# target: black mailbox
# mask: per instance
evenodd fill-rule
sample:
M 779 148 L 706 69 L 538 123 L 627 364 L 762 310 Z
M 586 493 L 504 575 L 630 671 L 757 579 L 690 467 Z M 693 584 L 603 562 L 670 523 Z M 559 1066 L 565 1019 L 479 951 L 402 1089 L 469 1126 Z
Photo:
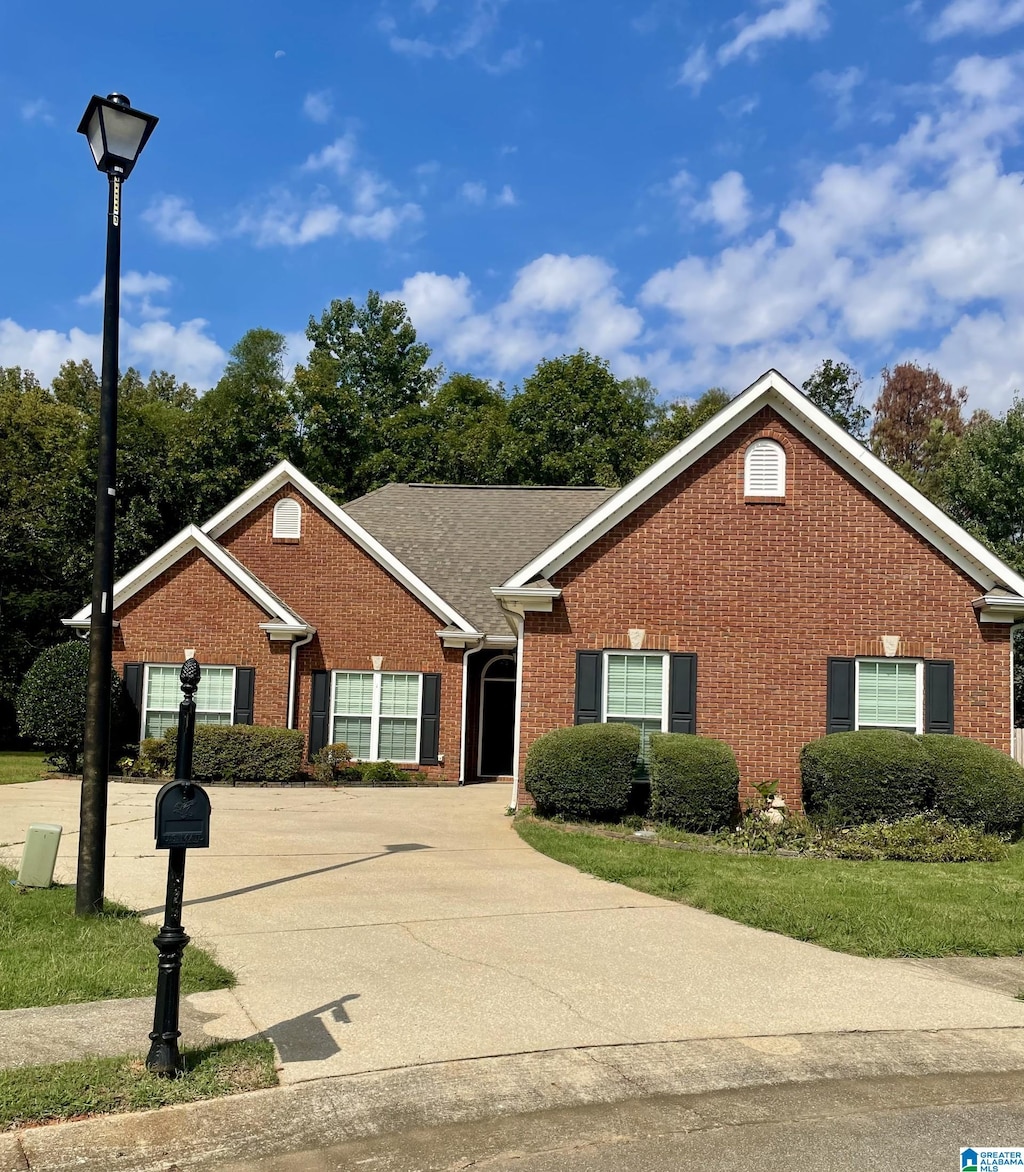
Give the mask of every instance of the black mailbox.
M 193 784 L 187 787 L 179 781 L 173 781 L 164 785 L 157 794 L 155 810 L 155 836 L 157 849 L 183 848 L 208 848 L 210 844 L 210 817 L 211 807 L 208 795 L 200 786 Z

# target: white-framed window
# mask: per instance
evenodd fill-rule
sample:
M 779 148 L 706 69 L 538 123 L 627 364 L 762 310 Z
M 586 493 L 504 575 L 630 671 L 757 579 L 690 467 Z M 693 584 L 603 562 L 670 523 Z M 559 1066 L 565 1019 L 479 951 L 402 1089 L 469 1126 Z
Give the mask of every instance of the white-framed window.
M 900 659 L 865 659 L 856 660 L 856 689 L 855 704 L 857 728 L 890 728 L 915 733 L 923 732 L 924 661 Z
M 162 737 L 167 728 L 177 726 L 180 704 L 183 698 L 180 682 L 181 665 L 145 664 L 144 696 L 141 737 Z M 195 695 L 196 709 L 196 723 L 231 725 L 234 717 L 235 667 L 202 665 L 201 678 Z
M 784 497 L 786 493 L 786 456 L 782 445 L 772 439 L 760 439 L 755 441 L 747 448 L 745 458 L 744 495 L 748 497 Z
M 293 498 L 283 498 L 275 504 L 273 512 L 273 530 L 272 537 L 277 538 L 299 538 L 301 534 L 301 526 L 302 512 L 300 503 Z
M 388 760 L 398 763 L 415 763 L 419 761 L 422 682 L 422 674 L 374 671 L 335 671 L 332 678 L 332 743 L 344 742 L 355 759 L 365 761 Z
M 649 740 L 651 733 L 666 731 L 668 726 L 669 660 L 668 654 L 608 650 L 604 656 L 603 720 L 607 723 L 630 723 L 639 729 L 641 737 L 640 761 L 645 768 L 649 758 Z

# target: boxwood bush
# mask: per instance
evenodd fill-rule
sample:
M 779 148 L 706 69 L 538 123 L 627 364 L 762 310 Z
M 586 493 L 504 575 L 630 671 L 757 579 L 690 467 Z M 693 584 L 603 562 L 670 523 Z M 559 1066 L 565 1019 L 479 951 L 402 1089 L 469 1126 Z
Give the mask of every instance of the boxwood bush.
M 1006 754 L 988 745 L 965 738 L 951 735 L 928 734 L 919 738 L 930 765 L 934 789 L 934 807 L 938 813 L 955 822 L 983 827 L 986 832 L 1019 836 L 1024 822 L 1024 768 Z
M 300 769 L 304 747 L 304 737 L 300 731 L 261 725 L 230 725 L 196 724 L 192 773 L 196 781 L 222 781 L 260 783 L 284 783 L 292 781 Z M 175 758 L 177 729 L 172 727 L 166 733 L 172 772 Z
M 535 741 L 528 752 L 524 774 L 525 788 L 532 795 L 539 813 L 583 820 L 601 817 L 617 817 L 625 811 L 631 794 L 640 743 L 639 731 L 631 725 L 617 724 L 589 724 L 554 730 Z
M 739 772 L 733 752 L 724 742 L 694 735 L 680 734 L 654 734 L 651 738 L 650 764 L 651 794 L 650 814 L 653 819 L 690 831 L 706 832 L 719 830 L 730 822 L 738 810 Z
M 800 759 L 805 811 L 814 819 L 842 826 L 853 826 L 875 821 L 893 822 L 924 810 L 931 805 L 931 763 L 920 738 L 908 733 L 891 730 L 861 730 L 830 735 L 803 746 Z

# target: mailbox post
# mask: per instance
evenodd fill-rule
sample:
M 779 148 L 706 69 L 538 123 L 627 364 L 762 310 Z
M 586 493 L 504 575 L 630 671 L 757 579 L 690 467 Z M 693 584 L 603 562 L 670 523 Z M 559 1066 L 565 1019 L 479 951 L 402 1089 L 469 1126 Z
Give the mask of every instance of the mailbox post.
M 187 847 L 209 847 L 210 802 L 207 793 L 192 781 L 195 716 L 195 695 L 201 676 L 200 664 L 190 657 L 181 668 L 180 679 L 184 698 L 179 708 L 175 779 L 163 786 L 157 795 L 155 813 L 156 848 L 169 850 L 164 922 L 154 942 L 159 952 L 157 987 L 151 1045 L 146 1061 L 147 1069 L 159 1075 L 177 1078 L 183 1067 L 178 1045 L 179 1027 L 180 974 L 183 952 L 190 939 L 181 926 L 184 879 Z

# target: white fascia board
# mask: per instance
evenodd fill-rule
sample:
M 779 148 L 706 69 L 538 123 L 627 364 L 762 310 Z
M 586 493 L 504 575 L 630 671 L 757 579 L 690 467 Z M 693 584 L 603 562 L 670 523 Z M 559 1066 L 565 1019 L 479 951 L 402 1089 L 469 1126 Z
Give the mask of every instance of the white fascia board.
M 972 601 L 973 605 L 978 614 L 979 620 L 984 623 L 992 623 L 1013 624 L 1024 620 L 1024 598 L 1015 598 L 1002 594 L 987 594 Z
M 217 539 L 232 526 L 286 484 L 290 483 L 343 532 L 383 567 L 433 613 L 469 634 L 475 633 L 472 625 L 312 482 L 287 461 L 282 461 L 202 526 L 203 531 Z
M 249 573 L 198 527 L 191 525 L 182 531 L 138 565 L 114 585 L 112 611 L 116 609 L 193 549 L 198 549 L 274 620 L 282 625 L 307 629 L 300 619 L 266 591 L 262 584 Z M 91 602 L 66 622 L 70 626 L 87 626 L 91 616 Z
M 483 633 L 475 630 L 467 631 L 460 628 L 450 627 L 436 631 L 437 636 L 441 639 L 443 647 L 458 648 L 465 648 L 474 646 L 481 643 L 484 638 Z
M 271 641 L 289 641 L 307 635 L 316 634 L 316 629 L 303 624 L 276 622 L 259 623 L 260 628 L 266 632 Z
M 538 577 L 552 576 L 766 405 L 770 406 L 914 530 L 987 591 L 998 584 L 1024 597 L 1024 579 L 951 519 L 832 420 L 777 371 L 771 369 L 690 436 L 622 489 L 506 582 L 507 589 L 522 586 Z

